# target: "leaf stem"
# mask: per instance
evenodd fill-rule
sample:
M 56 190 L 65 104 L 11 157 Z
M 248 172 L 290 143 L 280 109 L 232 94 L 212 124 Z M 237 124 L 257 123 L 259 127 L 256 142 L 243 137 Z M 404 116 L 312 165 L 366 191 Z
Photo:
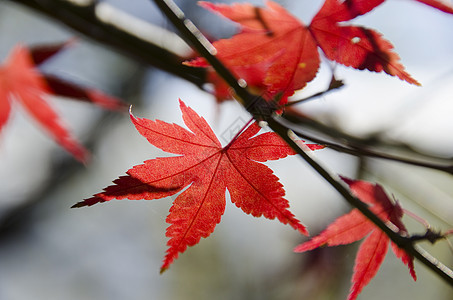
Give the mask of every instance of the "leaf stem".
M 229 148 L 242 132 L 254 121 L 254 118 L 251 118 L 235 135 L 231 140 L 222 150 L 225 151 Z

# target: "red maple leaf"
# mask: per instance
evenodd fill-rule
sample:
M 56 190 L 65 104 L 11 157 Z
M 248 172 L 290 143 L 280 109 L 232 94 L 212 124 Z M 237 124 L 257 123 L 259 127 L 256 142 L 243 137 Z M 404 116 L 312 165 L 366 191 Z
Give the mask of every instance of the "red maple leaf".
M 242 76 L 237 71 L 238 67 L 247 66 L 252 71 L 255 64 L 261 63 L 267 60 L 272 60 L 264 78 L 264 84 L 271 95 L 282 92 L 286 95 L 291 95 L 294 91 L 302 88 L 316 76 L 320 62 L 318 50 L 318 45 L 328 58 L 350 67 L 378 72 L 382 71 L 413 84 L 420 84 L 404 71 L 404 67 L 400 64 L 398 55 L 392 51 L 393 46 L 378 33 L 373 30 L 358 26 L 344 25 L 340 22 L 348 21 L 371 10 L 385 0 L 349 1 L 326 0 L 323 6 L 313 19 L 310 25 L 306 26 L 277 3 L 270 1 L 266 1 L 266 7 L 259 7 L 246 3 L 228 5 L 205 2 L 200 2 L 201 6 L 217 13 L 241 25 L 241 32 L 228 39 L 223 39 L 213 43 L 220 60 L 238 76 Z M 207 66 L 206 60 L 199 58 L 185 64 L 196 66 Z
M 151 159 L 128 170 L 126 175 L 114 181 L 115 185 L 111 185 L 92 197 L 76 204 L 72 207 L 81 207 L 115 199 L 150 200 L 162 198 L 176 194 L 187 187 L 174 201 L 166 220 L 170 225 L 166 232 L 169 247 L 160 271 L 166 270 L 178 255 L 186 250 L 187 246 L 192 246 L 198 243 L 201 237 L 208 237 L 220 221 L 225 209 L 225 193 L 227 189 L 234 204 L 248 214 L 258 217 L 263 216 L 269 219 L 277 218 L 282 224 L 287 224 L 304 234 L 308 234 L 306 229 L 288 209 L 289 205 L 287 200 L 283 198 L 285 193 L 283 187 L 271 170 L 260 162 L 279 159 L 296 153 L 277 135 L 271 132 L 256 135 L 261 128 L 254 122 L 226 146 L 222 147 L 212 130 L 205 120 L 180 101 L 180 105 L 183 119 L 189 131 L 175 124 L 171 124 L 158 120 L 154 121 L 135 117 L 131 114 L 131 119 L 139 133 L 155 146 L 163 150 L 181 156 Z M 307 145 L 312 149 L 321 149 L 319 145 Z
M 323 246 L 334 246 L 348 244 L 357 241 L 366 237 L 359 249 L 356 257 L 352 281 L 352 285 L 348 300 L 355 299 L 361 291 L 371 280 L 376 274 L 386 255 L 390 240 L 387 235 L 364 216 L 356 208 L 350 212 L 340 217 L 331 224 L 317 236 L 295 248 L 295 252 L 303 252 Z M 391 201 L 383 189 L 380 185 L 358 180 L 354 180 L 342 178 L 350 187 L 353 194 L 364 202 L 370 205 L 370 210 L 383 220 L 392 224 L 398 229 L 401 234 L 406 234 L 407 230 L 401 220 L 403 215 L 403 211 L 400 205 Z M 392 249 L 396 256 L 402 260 L 408 267 L 411 275 L 415 281 L 416 279 L 413 262 L 413 258 L 391 241 Z
M 77 159 L 83 162 L 87 160 L 88 152 L 70 133 L 58 115 L 48 103 L 45 98 L 49 94 L 76 98 L 82 100 L 92 102 L 104 107 L 112 109 L 119 109 L 125 106 L 121 101 L 108 96 L 97 90 L 84 88 L 76 84 L 66 81 L 55 76 L 41 73 L 35 66 L 42 63 L 65 47 L 69 43 L 62 43 L 49 46 L 41 46 L 29 49 L 22 45 L 16 46 L 5 63 L 0 66 L 0 130 L 4 127 L 9 117 L 11 110 L 11 101 L 15 100 L 19 102 L 30 114 L 57 142 Z

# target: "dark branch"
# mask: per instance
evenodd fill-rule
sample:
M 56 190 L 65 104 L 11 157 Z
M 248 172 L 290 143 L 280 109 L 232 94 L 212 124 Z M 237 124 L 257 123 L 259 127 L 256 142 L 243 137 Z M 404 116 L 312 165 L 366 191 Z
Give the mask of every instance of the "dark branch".
M 418 160 L 386 153 L 383 153 L 368 149 L 368 147 L 361 145 L 343 145 L 339 143 L 332 142 L 322 138 L 316 137 L 313 135 L 308 134 L 299 130 L 294 129 L 294 126 L 287 124 L 289 122 L 285 122 L 285 126 L 292 129 L 293 132 L 303 139 L 306 139 L 316 143 L 324 145 L 329 148 L 338 152 L 349 154 L 358 157 L 368 157 L 381 159 L 388 160 L 411 165 L 428 168 L 445 172 L 453 175 L 453 164 L 445 164 L 427 161 Z
M 96 4 L 81 6 L 73 4 L 68 1 L 60 0 L 8 0 L 23 5 L 35 10 L 61 23 L 95 41 L 109 46 L 115 50 L 139 62 L 145 63 L 185 79 L 200 87 L 205 83 L 205 69 L 189 67 L 181 64 L 183 58 L 165 49 L 158 45 L 153 44 L 112 25 L 106 23 L 99 19 L 96 13 Z
M 323 144 L 334 150 L 360 157 L 363 156 L 389 160 L 398 162 L 437 170 L 451 174 L 453 174 L 453 159 L 440 158 L 428 153 L 422 153 L 409 145 L 398 142 L 388 142 L 383 140 L 377 135 L 372 135 L 369 137 L 359 138 L 346 133 L 332 126 L 328 126 L 305 115 L 299 115 L 292 111 L 286 111 L 283 116 L 286 126 L 289 127 L 302 138 L 310 140 L 317 143 Z M 319 135 L 325 136 L 329 138 L 321 138 L 308 134 L 301 128 L 309 128 L 311 132 L 315 132 Z M 394 155 L 384 152 L 392 149 L 399 153 L 404 153 L 404 155 Z M 369 149 L 378 147 L 385 150 L 379 151 Z M 334 140 L 339 142 L 331 142 Z

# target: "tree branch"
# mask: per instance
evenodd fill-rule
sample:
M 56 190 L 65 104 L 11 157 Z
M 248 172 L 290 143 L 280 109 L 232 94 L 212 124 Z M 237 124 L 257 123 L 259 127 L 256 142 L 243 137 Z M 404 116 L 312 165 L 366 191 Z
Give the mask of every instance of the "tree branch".
M 365 156 L 389 160 L 437 170 L 451 174 L 453 174 L 453 161 L 451 158 L 447 159 L 437 157 L 428 153 L 421 153 L 409 145 L 402 143 L 395 143 L 382 141 L 376 134 L 367 138 L 359 138 L 346 133 L 333 126 L 326 125 L 305 115 L 301 115 L 293 111 L 285 111 L 283 115 L 287 127 L 289 127 L 301 137 L 327 146 L 337 151 L 346 153 L 360 157 Z M 381 148 L 393 149 L 400 152 L 404 151 L 408 157 L 398 156 L 368 149 L 378 146 Z M 316 132 L 335 140 L 340 140 L 341 142 L 335 143 L 323 138 L 315 137 L 304 132 L 300 128 L 301 126 L 310 128 Z M 409 157 L 417 157 L 417 160 Z
M 180 64 L 184 59 L 173 52 L 163 48 L 162 46 L 145 39 L 138 33 L 132 34 L 130 28 L 121 28 L 103 20 L 99 16 L 99 11 L 100 5 L 104 6 L 109 5 L 104 3 L 100 4 L 92 3 L 88 5 L 78 5 L 72 2 L 65 0 L 9 0 L 10 2 L 17 3 L 30 8 L 59 22 L 97 42 L 100 42 L 137 61 L 148 64 L 187 80 L 200 87 L 206 82 L 205 77 L 205 70 L 201 68 L 194 68 Z M 120 19 L 117 11 L 111 9 L 112 19 Z
M 359 157 L 365 156 L 367 157 L 383 159 L 397 162 L 421 167 L 433 169 L 445 172 L 453 175 L 453 164 L 445 164 L 432 162 L 413 159 L 405 157 L 398 156 L 386 153 L 382 153 L 367 149 L 367 148 L 362 145 L 344 145 L 337 143 L 331 142 L 326 139 L 320 138 L 314 136 L 303 132 L 299 130 L 294 129 L 294 124 L 288 126 L 287 121 L 285 118 L 285 126 L 292 129 L 292 131 L 300 137 L 325 146 L 335 151 L 348 154 Z

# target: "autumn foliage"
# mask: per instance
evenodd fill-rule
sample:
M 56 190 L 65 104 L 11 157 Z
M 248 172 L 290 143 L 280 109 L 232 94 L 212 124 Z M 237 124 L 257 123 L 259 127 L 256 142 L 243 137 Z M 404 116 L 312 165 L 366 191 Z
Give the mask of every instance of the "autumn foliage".
M 151 159 L 132 168 L 103 191 L 72 206 L 81 207 L 115 199 L 150 200 L 171 196 L 183 191 L 175 199 L 166 220 L 170 225 L 167 230 L 168 248 L 160 271 L 166 270 L 178 255 L 212 233 L 224 213 L 227 189 L 233 203 L 246 213 L 258 217 L 263 216 L 289 225 L 304 235 L 309 235 L 306 227 L 288 210 L 289 202 L 284 198 L 285 192 L 282 185 L 270 169 L 260 162 L 280 159 L 296 153 L 277 134 L 268 132 L 259 134 L 260 128 L 255 122 L 249 122 L 226 146 L 222 146 L 205 120 L 180 101 L 183 120 L 188 129 L 161 121 L 137 118 L 131 114 L 131 119 L 139 133 L 155 146 L 176 156 Z M 357 17 L 368 13 L 384 2 L 383 0 L 351 1 L 326 0 L 308 26 L 293 16 L 280 5 L 272 1 L 266 1 L 265 8 L 247 3 L 238 3 L 230 5 L 200 2 L 201 6 L 239 24 L 241 30 L 231 38 L 215 41 L 216 55 L 225 66 L 238 77 L 244 79 L 252 90 L 268 100 L 278 97 L 281 110 L 288 101 L 288 97 L 315 78 L 320 66 L 320 51 L 330 60 L 360 70 L 383 72 L 415 85 L 421 85 L 407 73 L 391 43 L 375 30 L 346 23 Z M 295 248 L 295 252 L 305 252 L 319 247 L 343 245 L 364 239 L 356 257 L 352 285 L 348 299 L 354 299 L 376 274 L 386 255 L 390 243 L 394 254 L 409 268 L 410 275 L 416 280 L 412 256 L 390 241 L 389 237 L 358 210 L 354 209 L 335 221 L 317 236 Z M 352 194 L 368 205 L 371 211 L 384 222 L 394 227 L 402 235 L 409 235 L 402 221 L 403 210 L 398 202 L 390 199 L 380 185 L 358 180 L 342 178 L 349 186 Z M 219 102 L 230 97 L 227 85 L 207 62 L 205 58 L 200 57 L 183 62 L 188 66 L 208 68 L 208 80 L 215 85 L 215 96 Z M 452 9 L 437 1 L 418 1 L 452 14 Z M 310 150 L 322 149 L 323 146 L 308 144 Z
M 227 145 L 222 145 L 205 119 L 180 100 L 181 113 L 186 128 L 163 121 L 135 117 L 130 111 L 130 118 L 137 131 L 153 145 L 174 156 L 153 158 L 131 168 L 102 191 L 72 206 L 82 207 L 112 200 L 151 200 L 175 196 L 166 222 L 170 225 L 166 231 L 168 246 L 160 272 L 166 271 L 179 255 L 212 233 L 224 214 L 228 194 L 231 201 L 246 214 L 277 220 L 308 236 L 308 230 L 289 209 L 289 202 L 285 197 L 285 191 L 279 179 L 264 162 L 282 159 L 297 153 L 276 132 L 263 132 L 258 122 L 252 118 Z M 359 70 L 385 73 L 414 85 L 421 85 L 405 69 L 392 44 L 376 30 L 349 23 L 356 18 L 371 12 L 385 0 L 326 0 L 307 26 L 276 2 L 266 1 L 264 6 L 256 6 L 249 3 L 217 4 L 201 1 L 200 6 L 238 24 L 239 32 L 229 38 L 215 41 L 216 57 L 237 77 L 245 80 L 250 91 L 265 98 L 263 103 L 278 102 L 271 113 L 282 112 L 291 101 L 287 98 L 304 87 L 315 78 L 319 70 L 322 56 L 333 62 Z M 11 102 L 19 102 L 57 143 L 81 162 L 87 162 L 88 152 L 70 132 L 48 101 L 49 95 L 66 97 L 89 102 L 107 109 L 121 110 L 125 108 L 124 103 L 95 89 L 87 88 L 41 71 L 38 67 L 75 42 L 33 47 L 17 45 L 0 68 L 0 129 L 4 128 L 11 113 Z M 356 256 L 349 299 L 355 299 L 376 274 L 385 258 L 390 244 L 393 253 L 408 267 L 411 276 L 415 280 L 414 257 L 393 243 L 387 235 L 356 208 L 333 221 L 323 232 L 294 248 L 295 252 L 305 252 L 320 247 L 345 245 L 364 239 Z M 379 184 L 341 177 L 355 197 L 364 203 L 381 220 L 401 236 L 410 235 L 402 220 L 404 212 L 399 202 L 390 198 Z M 185 60 L 186 65 L 207 69 L 206 80 L 214 85 L 216 100 L 221 101 L 231 98 L 229 87 L 208 63 L 205 56 Z M 441 1 L 431 0 L 413 0 L 452 15 L 453 9 Z M 307 151 L 324 149 L 325 145 L 309 144 L 297 139 L 297 145 Z
M 247 3 L 229 5 L 200 2 L 201 6 L 217 13 L 241 25 L 241 32 L 228 39 L 219 40 L 213 43 L 218 52 L 218 58 L 239 77 L 243 78 L 252 86 L 272 97 L 279 93 L 289 96 L 315 78 L 320 65 L 319 47 L 327 58 L 338 63 L 361 70 L 365 69 L 377 72 L 384 72 L 413 84 L 420 85 L 404 69 L 403 65 L 399 61 L 399 57 L 393 50 L 392 44 L 381 36 L 377 31 L 359 26 L 345 25 L 341 22 L 349 21 L 370 11 L 384 1 L 347 1 L 327 0 L 308 26 L 304 24 L 278 4 L 272 1 L 266 1 L 266 7 L 258 7 Z M 208 66 L 203 57 L 186 63 L 193 66 Z M 263 71 L 263 64 L 268 64 L 267 68 Z

